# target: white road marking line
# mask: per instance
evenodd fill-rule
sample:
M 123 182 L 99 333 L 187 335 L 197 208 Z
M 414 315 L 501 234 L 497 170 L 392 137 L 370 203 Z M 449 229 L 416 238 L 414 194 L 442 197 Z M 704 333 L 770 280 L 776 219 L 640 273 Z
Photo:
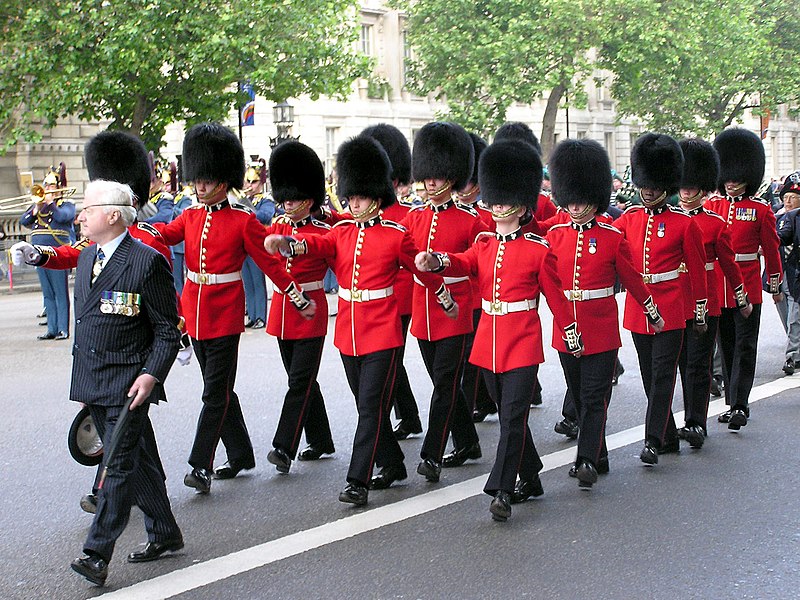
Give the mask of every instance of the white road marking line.
M 160 600 L 181 594 L 266 565 L 339 541 L 436 510 L 445 506 L 482 494 L 487 473 L 477 477 L 397 502 L 382 506 L 274 540 L 165 574 L 103 595 L 106 599 Z M 750 404 L 800 386 L 800 378 L 785 377 L 753 388 L 750 397 Z M 640 425 L 609 436 L 606 441 L 609 451 L 644 440 L 644 426 Z M 564 466 L 575 461 L 575 444 L 542 457 L 544 472 Z M 709 419 L 727 410 L 723 398 L 709 403 Z M 683 423 L 684 412 L 674 413 L 676 423 Z

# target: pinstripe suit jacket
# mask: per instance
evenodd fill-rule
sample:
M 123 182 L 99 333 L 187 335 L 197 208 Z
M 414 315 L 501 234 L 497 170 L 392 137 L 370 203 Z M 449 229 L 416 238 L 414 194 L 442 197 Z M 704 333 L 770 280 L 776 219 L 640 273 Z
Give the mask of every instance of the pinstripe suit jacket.
M 88 404 L 118 406 L 123 405 L 130 387 L 141 372 L 148 372 L 159 380 L 149 399 L 153 403 L 166 399 L 163 384 L 178 351 L 180 334 L 177 328 L 178 319 L 173 278 L 166 261 L 161 254 L 126 235 L 93 284 L 90 280 L 98 246 L 92 245 L 83 250 L 78 260 L 74 290 L 75 322 L 72 377 L 70 399 Z M 102 291 L 137 293 L 141 296 L 140 313 L 135 316 L 102 313 L 100 309 Z

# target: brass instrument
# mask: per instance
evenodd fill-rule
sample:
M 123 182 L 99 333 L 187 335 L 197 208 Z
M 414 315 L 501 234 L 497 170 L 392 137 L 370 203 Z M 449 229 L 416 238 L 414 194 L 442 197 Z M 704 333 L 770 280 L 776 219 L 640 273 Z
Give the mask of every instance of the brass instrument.
M 76 187 L 68 187 L 51 190 L 47 190 L 42 186 L 38 184 L 34 184 L 31 189 L 30 193 L 14 197 L 0 199 L 0 211 L 6 211 L 15 210 L 26 207 L 32 202 L 40 202 L 44 199 L 46 194 L 62 194 L 62 198 L 67 198 L 72 196 L 76 191 Z

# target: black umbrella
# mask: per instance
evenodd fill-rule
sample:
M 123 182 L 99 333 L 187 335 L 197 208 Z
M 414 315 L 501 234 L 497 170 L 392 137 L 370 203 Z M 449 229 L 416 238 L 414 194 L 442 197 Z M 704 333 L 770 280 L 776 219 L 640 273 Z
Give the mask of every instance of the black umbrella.
M 133 400 L 136 396 L 134 395 L 127 400 L 118 418 L 107 449 L 105 453 L 104 468 L 98 486 L 98 490 L 102 489 L 108 470 L 108 465 L 111 463 L 125 429 L 130 411 L 130 406 Z

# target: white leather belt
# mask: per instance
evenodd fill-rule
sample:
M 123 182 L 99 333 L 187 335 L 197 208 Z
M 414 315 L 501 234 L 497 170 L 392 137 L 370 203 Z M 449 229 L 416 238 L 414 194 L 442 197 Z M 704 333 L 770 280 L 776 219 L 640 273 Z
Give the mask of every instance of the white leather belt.
M 339 297 L 348 302 L 365 302 L 388 297 L 393 294 L 393 286 L 381 289 L 365 289 L 349 290 L 351 289 L 340 288 L 338 293 Z
M 443 277 L 444 284 L 452 284 L 461 282 L 469 280 L 469 276 L 465 276 L 461 277 Z M 420 285 L 426 285 L 422 281 L 418 279 L 416 275 L 413 278 L 415 282 Z
M 670 271 L 661 273 L 650 273 L 642 275 L 643 282 L 647 284 L 653 284 L 673 280 L 678 278 L 681 271 L 680 269 L 675 269 Z
M 511 302 L 499 301 L 490 302 L 482 298 L 482 308 L 485 313 L 491 315 L 505 315 L 511 313 L 533 310 L 537 308 L 537 300 L 535 299 Z
M 758 260 L 758 253 L 745 253 L 741 254 L 737 253 L 735 256 L 735 262 L 745 262 Z
M 309 291 L 313 291 L 317 290 L 322 289 L 324 285 L 322 279 L 317 281 L 308 282 L 302 283 L 298 283 L 304 292 Z M 274 291 L 277 293 L 283 293 L 283 290 L 279 289 L 277 286 L 273 286 Z
M 715 267 L 715 262 L 708 262 L 706 263 L 705 264 L 705 270 L 708 271 L 713 271 Z
M 235 282 L 241 280 L 241 271 L 221 274 L 203 273 L 198 273 L 188 270 L 187 273 L 187 278 L 194 283 L 202 285 L 211 285 Z
M 614 286 L 604 288 L 584 290 L 576 289 L 568 290 L 564 290 L 564 294 L 567 299 L 571 301 L 584 301 L 609 297 L 614 295 Z

